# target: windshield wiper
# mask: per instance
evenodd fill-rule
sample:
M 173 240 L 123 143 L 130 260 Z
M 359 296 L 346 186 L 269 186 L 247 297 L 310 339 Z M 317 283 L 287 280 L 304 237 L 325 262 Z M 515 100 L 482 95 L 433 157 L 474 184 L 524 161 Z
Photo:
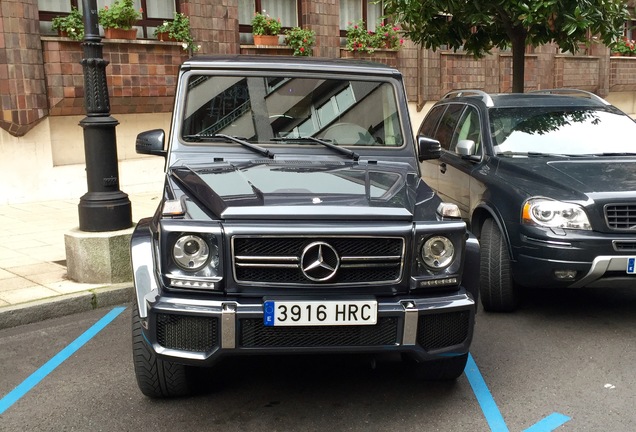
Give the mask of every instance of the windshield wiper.
M 577 155 L 558 154 L 554 153 L 530 152 L 521 152 L 505 151 L 496 153 L 497 156 L 516 156 L 539 157 L 568 157 L 579 156 Z
M 295 142 L 293 141 L 302 142 L 306 142 L 308 141 L 320 144 L 331 149 L 347 156 L 351 158 L 352 160 L 357 161 L 359 160 L 359 154 L 351 150 L 317 138 L 313 137 L 296 137 L 292 138 L 282 137 L 278 137 L 276 138 L 272 138 L 272 141 L 286 141 Z
M 601 157 L 606 156 L 636 156 L 636 153 L 624 152 L 603 152 L 605 153 L 592 154 L 592 156 L 597 156 Z
M 186 135 L 182 138 L 185 140 L 194 142 L 207 141 L 213 142 L 216 141 L 222 141 L 226 142 L 229 141 L 237 143 L 244 147 L 249 149 L 273 160 L 275 154 L 263 147 L 248 142 L 241 138 L 224 134 L 207 135 L 195 134 L 193 135 Z

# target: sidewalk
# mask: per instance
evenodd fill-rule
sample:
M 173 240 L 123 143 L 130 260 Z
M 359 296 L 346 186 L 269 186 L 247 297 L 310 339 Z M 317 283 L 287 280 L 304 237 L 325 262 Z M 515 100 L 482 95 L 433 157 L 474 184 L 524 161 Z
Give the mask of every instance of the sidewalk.
M 85 294 L 94 303 L 94 293 L 99 292 L 128 291 L 128 298 L 132 292 L 132 282 L 115 286 L 104 284 L 90 284 L 78 283 L 67 279 L 66 260 L 64 234 L 77 227 L 79 222 L 78 211 L 79 197 L 74 200 L 65 200 L 18 204 L 0 205 L 0 314 L 11 312 L 67 299 L 79 298 Z M 156 192 L 144 192 L 128 194 L 132 205 L 133 222 L 152 215 L 155 211 L 160 199 L 160 189 Z M 34 321 L 26 318 L 22 321 Z M 4 327 L 0 321 L 0 328 Z

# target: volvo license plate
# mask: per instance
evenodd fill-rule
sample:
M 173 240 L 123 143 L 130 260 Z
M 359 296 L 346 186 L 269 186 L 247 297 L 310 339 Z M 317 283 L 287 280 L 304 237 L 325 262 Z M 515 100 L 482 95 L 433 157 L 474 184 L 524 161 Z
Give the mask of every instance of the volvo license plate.
M 264 326 L 332 326 L 355 325 L 375 325 L 377 321 L 377 300 L 318 301 L 285 301 L 269 300 L 264 302 Z

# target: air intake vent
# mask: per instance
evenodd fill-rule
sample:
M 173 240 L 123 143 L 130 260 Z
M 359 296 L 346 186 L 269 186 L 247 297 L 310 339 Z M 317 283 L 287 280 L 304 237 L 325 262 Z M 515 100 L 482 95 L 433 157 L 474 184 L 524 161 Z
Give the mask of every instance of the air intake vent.
M 218 336 L 217 331 L 218 323 L 216 318 L 186 316 L 171 314 L 157 314 L 157 342 L 164 348 L 194 352 L 211 352 L 218 344 Z
M 420 315 L 418 322 L 418 329 L 417 342 L 427 351 L 444 348 L 456 345 L 461 344 L 465 341 L 469 333 L 470 311 L 459 311 L 461 312 Z
M 244 319 L 240 321 L 241 328 L 240 333 L 240 345 L 247 348 L 286 347 L 352 347 L 393 345 L 397 343 L 397 329 L 398 319 L 394 317 L 385 317 L 379 319 L 377 324 L 373 326 L 314 326 L 292 327 L 270 327 L 264 326 L 262 319 Z

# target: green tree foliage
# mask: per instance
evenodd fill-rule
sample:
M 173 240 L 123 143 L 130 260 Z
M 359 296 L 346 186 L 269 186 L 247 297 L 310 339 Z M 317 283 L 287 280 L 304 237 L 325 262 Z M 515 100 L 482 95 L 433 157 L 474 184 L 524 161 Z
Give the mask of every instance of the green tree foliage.
M 401 24 L 405 33 L 412 41 L 432 50 L 445 45 L 454 50 L 462 49 L 478 58 L 489 53 L 492 48 L 512 48 L 513 60 L 513 92 L 523 92 L 524 54 L 526 45 L 538 46 L 552 42 L 556 43 L 562 51 L 576 52 L 579 43 L 588 41 L 589 35 L 594 35 L 606 45 L 612 46 L 622 34 L 623 25 L 629 16 L 625 0 L 385 0 L 386 13 Z

